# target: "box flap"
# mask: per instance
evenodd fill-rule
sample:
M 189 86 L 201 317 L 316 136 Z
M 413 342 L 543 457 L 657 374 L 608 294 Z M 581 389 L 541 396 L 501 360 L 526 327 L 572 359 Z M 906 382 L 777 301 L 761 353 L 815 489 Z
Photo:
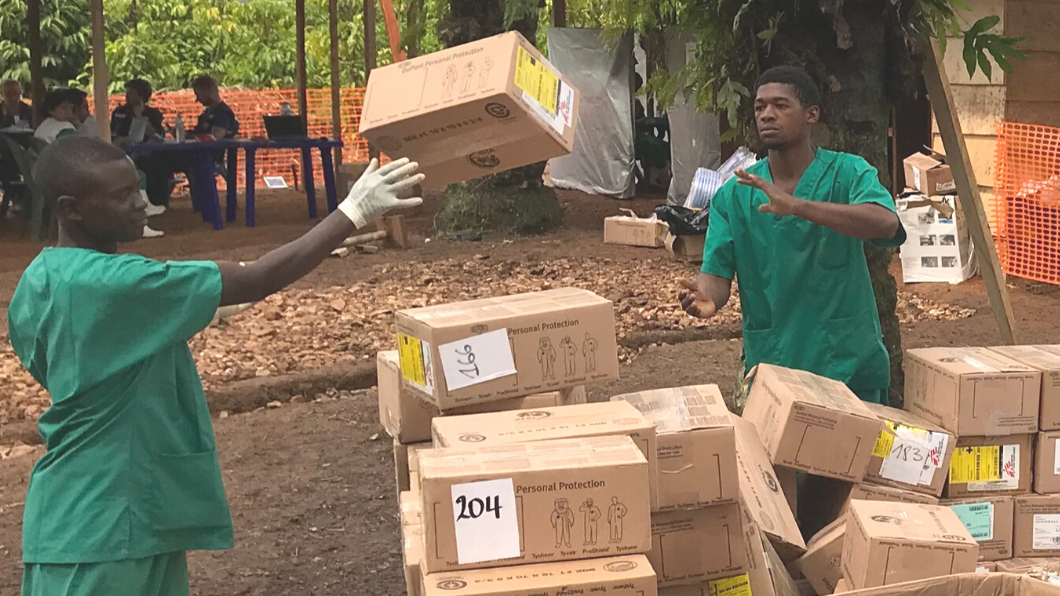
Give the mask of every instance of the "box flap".
M 850 514 L 855 517 L 868 536 L 874 539 L 888 539 L 912 542 L 923 542 L 942 543 L 969 546 L 977 544 L 956 515 L 949 507 L 918 504 L 876 501 L 865 501 L 855 500 L 850 502 Z
M 1034 345 L 1032 346 L 1002 346 L 990 348 L 991 350 L 1030 366 L 1043 371 L 1060 371 L 1060 345 Z
M 423 479 L 434 478 L 461 477 L 473 472 L 490 473 L 536 469 L 606 466 L 611 467 L 622 463 L 635 464 L 647 462 L 642 452 L 627 435 L 613 435 L 578 439 L 568 439 L 499 445 L 490 447 L 431 449 L 419 452 L 419 465 L 420 475 Z
M 995 375 L 1001 373 L 1030 373 L 1037 372 L 1034 368 L 1019 362 L 998 352 L 985 348 L 953 347 L 917 349 L 907 351 L 909 355 L 929 363 L 935 367 L 959 376 L 976 375 Z
M 939 159 L 922 153 L 915 153 L 906 158 L 903 163 L 922 170 L 929 170 L 933 168 L 945 165 L 945 163 Z
M 708 428 L 733 425 L 718 385 L 699 385 L 646 391 L 615 396 L 610 400 L 628 402 L 643 414 L 646 419 L 655 424 L 657 435 L 701 428 Z

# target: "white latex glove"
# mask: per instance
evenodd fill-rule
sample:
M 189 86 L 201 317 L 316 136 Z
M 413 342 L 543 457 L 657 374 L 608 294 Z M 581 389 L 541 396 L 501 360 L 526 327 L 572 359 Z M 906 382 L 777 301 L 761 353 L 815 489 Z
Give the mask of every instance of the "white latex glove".
M 245 303 L 219 307 L 216 312 L 211 324 L 215 324 L 222 320 L 243 312 L 254 306 L 254 303 Z
M 422 198 L 398 199 L 397 194 L 422 182 L 425 177 L 421 174 L 414 174 L 418 168 L 418 164 L 404 158 L 380 167 L 377 159 L 372 160 L 366 170 L 354 185 L 347 197 L 338 207 L 355 225 L 358 229 L 394 210 L 414 207 L 422 203 Z

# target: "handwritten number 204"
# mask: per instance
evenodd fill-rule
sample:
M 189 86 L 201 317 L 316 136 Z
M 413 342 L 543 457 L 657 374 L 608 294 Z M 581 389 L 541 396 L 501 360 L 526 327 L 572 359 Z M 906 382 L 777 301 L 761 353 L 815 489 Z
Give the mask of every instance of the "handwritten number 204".
M 465 496 L 461 496 L 456 499 L 456 504 L 461 508 L 456 520 L 473 519 L 477 519 L 485 513 L 493 513 L 496 519 L 500 519 L 501 506 L 499 500 L 499 496 L 488 496 L 484 499 L 472 498 L 469 502 Z
M 470 345 L 465 345 L 462 350 L 454 350 L 458 356 L 457 363 L 463 367 L 459 369 L 459 372 L 470 378 L 475 379 L 481 374 L 478 366 L 475 362 L 476 358 Z

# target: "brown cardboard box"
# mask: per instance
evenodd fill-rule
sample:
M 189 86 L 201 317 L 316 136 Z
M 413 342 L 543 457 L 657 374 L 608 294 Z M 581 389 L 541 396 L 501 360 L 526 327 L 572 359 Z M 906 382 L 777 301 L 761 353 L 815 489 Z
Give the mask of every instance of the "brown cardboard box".
M 747 572 L 747 555 L 744 542 L 742 517 L 739 504 L 728 504 L 693 510 L 675 510 L 651 514 L 651 526 L 652 542 L 648 558 L 656 572 L 660 587 L 704 582 L 710 580 L 733 577 Z
M 510 567 L 430 574 L 423 578 L 425 596 L 561 596 L 598 593 L 612 596 L 656 596 L 657 592 L 655 574 L 643 554 L 587 560 L 555 562 Z
M 1060 571 L 1060 559 L 1051 557 L 1038 557 L 1022 558 L 1019 557 L 996 562 L 996 570 L 1000 573 L 1007 573 L 1024 574 L 1039 571 L 1050 571 L 1055 572 Z
M 655 465 L 658 488 L 658 503 L 654 510 L 659 511 L 681 508 L 690 508 L 738 502 L 739 486 L 736 468 L 735 432 L 719 388 L 715 385 L 695 386 L 654 390 L 611 397 L 612 401 L 628 402 L 655 425 L 656 443 Z
M 403 443 L 415 443 L 431 440 L 431 420 L 443 415 L 435 406 L 420 397 L 402 381 L 398 350 L 378 352 L 377 357 L 377 380 L 380 421 L 390 436 Z M 559 406 L 586 402 L 586 395 L 584 385 L 570 388 L 492 402 L 450 410 L 447 415 L 464 415 L 474 413 L 513 410 L 520 410 Z
M 420 494 L 409 491 L 404 491 L 399 496 L 399 510 L 402 525 L 423 525 L 420 498 Z
M 1060 431 L 1039 432 L 1036 441 L 1034 457 L 1035 462 L 1033 483 L 1035 492 L 1041 494 L 1049 494 L 1060 493 L 1060 457 L 1056 457 L 1060 451 Z
M 1060 345 L 1040 345 L 1038 346 L 1011 346 L 995 347 L 991 349 L 1037 370 L 1042 373 L 1042 380 L 1039 410 L 1039 431 L 1060 430 Z
M 690 235 L 676 236 L 667 232 L 664 243 L 668 251 L 674 256 L 675 260 L 691 263 L 701 263 L 703 259 L 703 255 L 705 247 L 705 235 Z
M 841 578 L 837 581 L 836 588 L 832 594 L 840 594 L 847 593 L 851 591 L 851 589 L 848 583 L 845 579 Z
M 997 436 L 1037 432 L 1041 373 L 1027 365 L 985 348 L 930 348 L 908 350 L 905 359 L 905 408 L 910 411 L 962 437 L 969 436 Z
M 425 568 L 433 572 L 644 553 L 651 548 L 651 534 L 647 460 L 628 436 L 603 436 L 578 439 L 546 441 L 469 449 L 434 449 L 420 452 L 419 467 L 426 546 Z M 465 562 L 460 562 L 454 498 L 454 491 L 466 490 L 468 484 L 490 480 L 511 480 L 520 557 L 479 561 L 464 557 Z M 503 502 L 506 498 L 501 494 L 496 502 Z
M 1060 596 L 1060 586 L 1051 585 L 1033 578 L 1003 573 L 969 573 L 930 578 L 904 584 L 871 589 L 844 592 L 850 596 Z
M 952 433 L 909 412 L 876 404 L 865 404 L 885 425 L 877 438 L 865 478 L 867 482 L 896 487 L 938 496 L 942 494 L 956 441 Z M 918 466 L 920 470 L 919 476 L 914 476 Z
M 407 450 L 408 490 L 414 493 L 420 492 L 419 483 L 419 460 L 418 456 L 420 452 L 432 449 L 433 445 L 430 443 L 419 443 L 405 447 Z
M 510 32 L 373 70 L 368 82 L 359 131 L 369 142 L 392 158 L 406 157 L 419 162 L 429 188 L 438 188 L 571 153 L 580 97 L 576 89 L 519 33 Z
M 978 557 L 978 546 L 954 512 L 947 507 L 913 504 L 866 501 L 852 501 L 848 513 L 842 558 L 843 574 L 854 589 L 877 587 L 941 575 L 974 572 Z
M 393 439 L 393 456 L 395 472 L 395 481 L 396 491 L 398 495 L 405 491 L 410 491 L 410 475 L 408 465 L 408 446 L 401 443 Z
M 846 523 L 846 519 L 838 519 L 812 537 L 807 544 L 807 552 L 798 559 L 798 565 L 803 575 L 810 583 L 818 594 L 830 594 L 835 591 L 837 583 L 842 577 L 842 569 L 841 565 Z
M 742 574 L 734 577 L 715 580 L 707 582 L 671 586 L 658 588 L 658 596 L 712 596 L 719 595 L 738 596 L 752 594 L 756 596 L 760 596 L 758 592 L 753 590 L 748 574 Z
M 981 561 L 995 561 L 1011 558 L 1013 554 L 1013 533 L 1014 505 L 1013 498 L 1009 496 L 942 500 L 941 504 L 952 509 L 979 545 L 979 556 Z
M 809 476 L 803 476 L 804 489 L 816 498 L 807 501 L 803 508 L 807 519 L 799 521 L 809 528 L 823 528 L 838 519 L 846 517 L 850 500 L 859 500 L 914 503 L 933 505 L 939 505 L 939 499 L 933 496 L 892 487 L 863 483 L 854 485 L 831 479 Z
M 779 555 L 768 538 L 761 531 L 754 522 L 745 524 L 744 529 L 744 542 L 747 549 L 747 559 L 750 593 L 755 596 L 799 596 L 799 590 Z
M 928 196 L 951 194 L 955 192 L 955 185 L 950 166 L 946 164 L 937 156 L 926 155 L 921 153 L 916 153 L 906 158 L 903 162 L 904 166 L 906 185 L 911 188 L 915 189 Z
M 788 500 L 772 465 L 765 447 L 760 440 L 754 426 L 745 420 L 731 415 L 736 435 L 741 501 L 747 519 L 755 523 L 771 542 L 784 561 L 792 561 L 806 551 L 806 546 L 797 522 L 788 504 Z
M 859 483 L 865 474 L 874 444 L 883 423 L 842 383 L 806 372 L 764 364 L 758 366 L 743 414 L 744 418 L 754 424 L 774 464 L 813 474 Z
M 848 508 L 849 500 L 862 500 L 906 503 L 915 504 L 938 505 L 939 499 L 932 496 L 892 487 L 879 486 L 865 483 L 852 486 L 846 503 L 841 511 L 844 515 Z
M 657 446 L 654 425 L 629 403 L 621 402 L 599 402 L 530 410 L 496 412 L 462 416 L 449 416 L 436 418 L 433 423 L 434 445 L 438 447 L 492 446 L 548 440 L 613 435 L 628 435 L 647 458 L 650 476 L 649 485 L 653 508 L 657 502 L 656 461 Z
M 1014 545 L 1013 554 L 1017 557 L 1060 557 L 1060 495 L 1024 495 L 1015 497 Z
M 398 311 L 395 316 L 403 378 L 442 411 L 493 401 L 556 390 L 619 377 L 613 304 L 589 291 L 573 288 L 553 290 L 483 299 Z M 468 381 L 471 374 L 502 374 L 508 368 L 497 365 L 510 351 L 516 373 L 450 390 L 441 353 L 444 348 L 452 378 Z M 507 346 L 494 335 L 488 334 L 506 329 Z M 472 361 L 471 355 L 479 360 L 466 365 L 454 363 Z
M 620 215 L 604 218 L 604 243 L 655 248 L 662 247 L 669 228 L 665 222 L 653 218 L 640 218 L 631 210 L 622 209 L 629 215 Z
M 998 437 L 959 437 L 951 462 L 948 480 L 944 493 L 947 498 L 980 497 L 988 495 L 1021 494 L 1030 492 L 1033 454 L 1032 445 L 1035 435 L 1010 435 Z
M 402 557 L 407 596 L 421 596 L 423 592 L 421 569 L 424 554 L 423 531 L 422 525 L 402 525 L 401 529 L 402 541 Z
M 977 573 L 988 573 L 997 572 L 997 562 L 989 561 L 981 561 L 977 563 L 976 570 Z

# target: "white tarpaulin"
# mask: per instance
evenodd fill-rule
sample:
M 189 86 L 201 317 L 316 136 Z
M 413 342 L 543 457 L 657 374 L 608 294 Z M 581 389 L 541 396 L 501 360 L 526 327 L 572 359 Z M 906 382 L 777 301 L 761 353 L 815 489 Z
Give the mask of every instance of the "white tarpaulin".
M 684 204 L 697 170 L 701 168 L 716 170 L 721 163 L 721 147 L 718 117 L 713 114 L 697 113 L 694 102 L 686 102 L 683 96 L 679 95 L 667 112 L 669 119 L 672 176 L 667 198 L 670 204 Z M 695 56 L 695 45 L 691 37 L 667 35 L 666 64 L 668 70 L 674 74 Z
M 579 114 L 573 149 L 570 155 L 549 160 L 549 174 L 552 186 L 619 198 L 634 197 L 635 186 L 632 106 L 633 36 L 630 32 L 610 49 L 600 35 L 600 31 L 595 29 L 549 28 L 548 35 L 549 61 L 571 81 L 580 94 Z

